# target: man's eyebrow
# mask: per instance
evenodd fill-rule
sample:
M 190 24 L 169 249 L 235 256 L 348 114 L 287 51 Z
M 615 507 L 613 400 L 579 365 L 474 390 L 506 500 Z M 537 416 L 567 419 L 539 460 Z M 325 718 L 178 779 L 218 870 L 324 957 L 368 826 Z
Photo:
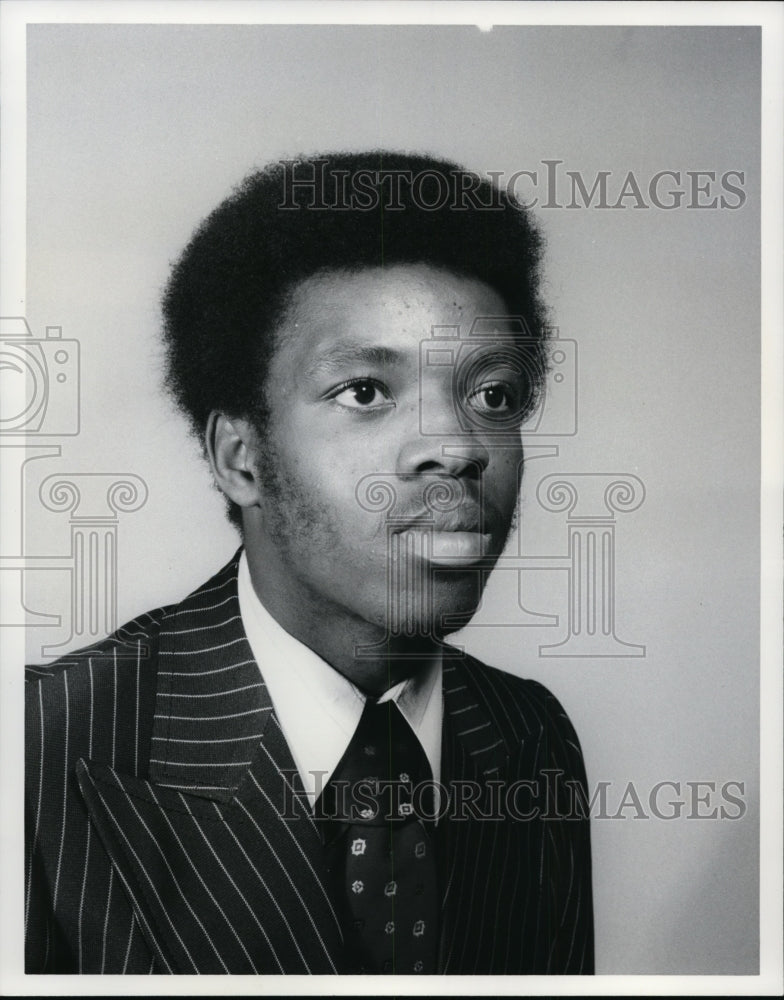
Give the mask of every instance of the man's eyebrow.
M 323 353 L 316 357 L 306 370 L 306 375 L 311 376 L 319 374 L 331 374 L 339 371 L 347 366 L 360 364 L 379 367 L 390 366 L 400 363 L 403 359 L 403 354 L 398 350 L 386 347 L 350 342 L 340 342 L 333 345 Z

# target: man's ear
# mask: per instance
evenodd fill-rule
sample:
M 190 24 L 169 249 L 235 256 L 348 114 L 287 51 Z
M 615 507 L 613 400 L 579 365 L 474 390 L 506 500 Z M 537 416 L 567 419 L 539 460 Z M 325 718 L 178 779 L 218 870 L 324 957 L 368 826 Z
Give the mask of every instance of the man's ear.
M 248 421 L 228 417 L 222 413 L 213 410 L 208 419 L 205 434 L 205 446 L 212 471 L 217 485 L 232 501 L 241 507 L 250 507 L 257 503 L 259 498 L 259 486 L 254 472 L 255 432 Z

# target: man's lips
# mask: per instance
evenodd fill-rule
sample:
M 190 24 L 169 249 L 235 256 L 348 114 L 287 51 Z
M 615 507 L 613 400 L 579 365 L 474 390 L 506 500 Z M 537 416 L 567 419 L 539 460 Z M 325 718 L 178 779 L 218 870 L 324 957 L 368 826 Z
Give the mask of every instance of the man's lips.
M 483 516 L 480 508 L 477 504 L 447 511 L 420 512 L 405 519 L 401 524 L 401 531 L 432 528 L 435 532 L 488 532 L 492 529 L 487 522 L 492 519 Z
M 477 531 L 434 531 L 431 537 L 431 546 L 430 561 L 437 565 L 452 566 L 466 566 L 474 564 L 487 556 L 492 537 L 490 533 L 481 533 Z
M 491 527 L 480 518 L 478 510 L 459 510 L 437 515 L 415 517 L 402 526 L 398 534 L 401 552 L 417 556 L 434 565 L 457 568 L 475 565 L 489 558 L 493 533 Z

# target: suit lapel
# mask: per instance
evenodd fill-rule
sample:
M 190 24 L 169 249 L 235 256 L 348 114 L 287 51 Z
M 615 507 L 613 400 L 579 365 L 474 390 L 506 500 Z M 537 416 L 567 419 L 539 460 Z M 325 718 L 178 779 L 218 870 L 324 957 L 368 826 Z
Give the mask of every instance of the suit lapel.
M 237 595 L 237 556 L 228 566 L 171 612 L 161 625 L 160 654 L 149 781 L 118 773 L 98 762 L 80 762 L 78 777 L 85 801 L 150 945 L 165 968 L 182 973 L 335 972 L 341 943 L 338 923 L 323 886 L 321 845 L 296 769 L 242 626 Z
M 237 594 L 237 558 L 171 612 L 161 625 L 158 679 L 149 776 L 152 782 L 221 802 L 229 800 L 245 774 L 264 735 L 273 707 L 242 625 Z

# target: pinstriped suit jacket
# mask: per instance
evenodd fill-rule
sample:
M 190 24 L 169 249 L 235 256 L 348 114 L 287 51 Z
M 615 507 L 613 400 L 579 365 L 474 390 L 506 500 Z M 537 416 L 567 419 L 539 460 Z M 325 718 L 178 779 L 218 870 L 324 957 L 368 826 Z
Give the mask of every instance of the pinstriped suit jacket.
M 94 648 L 69 655 L 50 666 L 28 668 L 26 740 L 26 972 L 95 973 L 337 973 L 343 968 L 341 931 L 325 887 L 321 844 L 294 764 L 242 626 L 237 595 L 237 558 L 180 604 L 145 614 Z M 444 973 L 592 973 L 593 929 L 588 819 L 522 817 L 532 799 L 519 795 L 516 815 L 487 820 L 490 796 L 516 783 L 561 777 L 585 785 L 582 757 L 574 730 L 556 699 L 543 686 L 496 671 L 467 656 L 445 663 L 442 782 L 476 781 L 485 791 L 480 802 L 458 789 L 462 807 L 439 822 L 437 838 L 441 893 L 440 971 Z

